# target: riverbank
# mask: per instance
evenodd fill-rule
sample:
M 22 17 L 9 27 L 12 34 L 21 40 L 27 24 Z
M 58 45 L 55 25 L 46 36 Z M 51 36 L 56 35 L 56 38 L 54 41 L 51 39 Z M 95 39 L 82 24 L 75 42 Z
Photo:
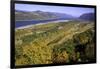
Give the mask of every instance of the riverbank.
M 34 24 L 23 26 L 16 28 L 15 29 L 15 30 L 19 29 L 23 29 L 31 27 L 38 25 L 41 25 L 50 23 L 54 23 L 65 22 L 72 21 L 70 20 L 59 20 L 55 21 L 51 21 L 43 23 Z

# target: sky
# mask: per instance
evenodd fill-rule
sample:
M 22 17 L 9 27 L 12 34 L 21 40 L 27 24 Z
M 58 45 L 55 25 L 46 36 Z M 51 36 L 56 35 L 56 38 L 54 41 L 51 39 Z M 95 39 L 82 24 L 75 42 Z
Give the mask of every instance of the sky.
M 48 12 L 55 12 L 68 14 L 73 16 L 78 17 L 83 14 L 86 13 L 94 12 L 94 8 L 90 8 L 76 7 L 69 7 L 65 6 L 67 7 L 63 6 L 55 6 L 41 5 L 37 5 L 33 4 L 35 5 L 31 4 L 15 4 L 15 10 L 29 11 L 37 11 L 38 10 Z

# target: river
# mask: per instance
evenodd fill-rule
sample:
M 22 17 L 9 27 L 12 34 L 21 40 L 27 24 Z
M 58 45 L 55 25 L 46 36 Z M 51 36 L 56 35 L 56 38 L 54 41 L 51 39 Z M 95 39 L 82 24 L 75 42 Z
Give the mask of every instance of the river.
M 66 18 L 63 18 L 59 19 L 54 19 L 42 20 L 27 20 L 19 21 L 15 21 L 15 28 L 17 28 L 29 25 L 37 24 L 42 23 L 46 23 L 56 21 L 62 21 L 63 23 L 63 19 L 64 20 L 68 21 L 67 20 Z

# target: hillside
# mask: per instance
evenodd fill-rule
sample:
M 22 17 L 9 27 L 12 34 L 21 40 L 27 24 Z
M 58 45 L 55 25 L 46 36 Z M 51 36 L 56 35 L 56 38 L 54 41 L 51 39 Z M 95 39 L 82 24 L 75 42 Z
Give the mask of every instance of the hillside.
M 15 10 L 15 20 L 41 20 L 54 19 L 64 18 L 69 19 L 74 19 L 74 17 L 70 15 L 61 13 L 51 12 L 46 12 L 38 10 L 36 11 L 32 11 L 28 12 L 30 11 L 25 11 Z
M 82 14 L 79 18 L 80 19 L 88 21 L 95 21 L 95 17 L 94 19 L 95 15 L 94 13 L 84 13 L 86 14 Z
M 95 43 L 94 36 L 95 36 L 94 32 L 95 32 L 94 28 L 94 24 L 93 22 L 89 23 L 82 22 L 78 21 L 69 21 L 69 22 L 51 23 L 40 25 L 34 25 L 31 27 L 26 28 L 22 29 L 19 29 L 15 30 L 15 62 L 16 65 L 23 65 L 40 64 L 46 64 L 63 63 L 71 63 L 84 62 L 95 61 Z

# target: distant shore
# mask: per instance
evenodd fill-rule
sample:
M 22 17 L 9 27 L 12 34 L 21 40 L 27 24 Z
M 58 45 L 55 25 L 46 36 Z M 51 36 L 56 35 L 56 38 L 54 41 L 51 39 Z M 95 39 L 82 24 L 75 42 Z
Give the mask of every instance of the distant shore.
M 19 29 L 23 29 L 31 27 L 38 25 L 41 25 L 50 23 L 54 23 L 65 22 L 72 21 L 70 20 L 56 20 L 58 21 L 53 21 L 42 23 L 35 24 L 23 26 L 16 28 L 15 29 L 15 30 Z

